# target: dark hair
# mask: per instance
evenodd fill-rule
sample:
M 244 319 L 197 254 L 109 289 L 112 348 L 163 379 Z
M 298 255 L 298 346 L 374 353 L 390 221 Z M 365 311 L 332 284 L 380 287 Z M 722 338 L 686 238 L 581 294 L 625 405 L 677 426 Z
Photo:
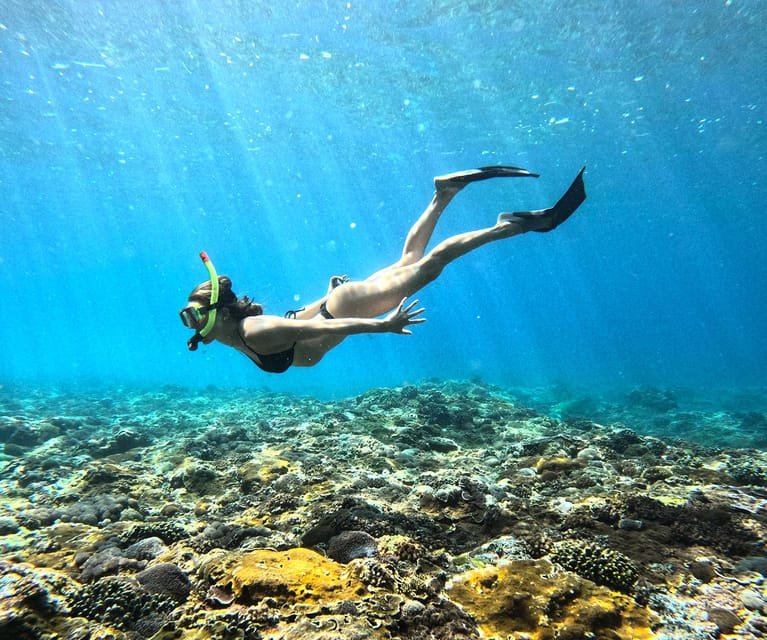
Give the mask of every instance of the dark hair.
M 232 290 L 232 282 L 228 276 L 223 275 L 218 277 L 219 287 L 219 303 L 228 309 L 232 317 L 238 321 L 250 316 L 257 316 L 263 314 L 263 307 L 259 304 L 251 301 L 248 296 L 243 296 L 238 298 Z M 189 295 L 188 298 L 190 302 L 197 302 L 205 306 L 210 304 L 211 294 L 211 281 L 208 280 L 198 285 Z

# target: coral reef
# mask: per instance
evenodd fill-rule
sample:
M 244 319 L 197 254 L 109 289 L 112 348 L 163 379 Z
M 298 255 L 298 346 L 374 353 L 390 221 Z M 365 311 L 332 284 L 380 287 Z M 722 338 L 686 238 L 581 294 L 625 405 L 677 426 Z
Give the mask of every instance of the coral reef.
M 255 604 L 265 598 L 274 598 L 282 602 L 299 603 L 318 605 L 336 601 L 356 599 L 367 592 L 365 586 L 354 578 L 340 565 L 309 549 L 297 548 L 286 551 L 258 550 L 249 553 L 222 556 L 218 554 L 203 562 L 201 571 L 219 590 L 231 592 L 236 601 L 247 604 Z
M 767 453 L 756 448 L 763 439 L 765 406 L 745 407 L 732 399 L 714 410 L 709 399 L 697 403 L 688 391 L 641 388 L 615 398 L 567 397 L 561 389 L 499 389 L 476 382 L 432 382 L 373 391 L 335 402 L 251 390 L 55 390 L 0 387 L 0 491 L 0 638 L 96 640 L 266 640 L 275 638 L 417 640 L 508 638 L 515 640 L 708 640 L 715 638 L 759 639 L 767 636 L 767 494 Z
M 636 567 L 624 554 L 597 544 L 574 540 L 568 540 L 556 544 L 551 557 L 556 563 L 586 579 L 622 592 L 630 592 L 638 579 L 638 571 Z
M 471 570 L 453 577 L 447 587 L 447 594 L 475 618 L 486 637 L 532 638 L 537 639 L 604 637 L 610 630 L 614 637 L 647 640 L 653 638 L 651 615 L 628 597 L 584 581 L 574 574 L 554 572 L 552 564 L 545 560 L 513 560 L 493 566 Z
M 173 601 L 167 597 L 146 591 L 132 578 L 119 576 L 105 578 L 84 587 L 69 597 L 70 613 L 74 616 L 105 623 L 118 629 L 136 631 L 142 636 L 149 637 L 161 628 L 166 620 L 166 616 L 174 607 Z
M 150 593 L 157 594 L 168 598 L 177 604 L 185 602 L 189 596 L 192 586 L 186 574 L 177 566 L 171 563 L 160 563 L 152 566 L 136 574 L 135 578 L 144 590 Z
M 142 589 L 136 581 L 127 577 L 115 576 L 104 578 L 82 588 L 69 598 L 70 608 L 72 615 L 108 623 L 119 628 L 129 629 L 134 628 L 139 621 L 152 614 L 166 613 L 172 609 L 173 605 L 169 599 L 154 595 Z
M 37 568 L 27 563 L 13 564 L 0 559 L 0 637 L 38 640 L 45 632 L 57 633 L 71 626 L 67 617 L 69 612 L 66 595 L 76 593 L 77 583 L 67 576 L 53 570 Z

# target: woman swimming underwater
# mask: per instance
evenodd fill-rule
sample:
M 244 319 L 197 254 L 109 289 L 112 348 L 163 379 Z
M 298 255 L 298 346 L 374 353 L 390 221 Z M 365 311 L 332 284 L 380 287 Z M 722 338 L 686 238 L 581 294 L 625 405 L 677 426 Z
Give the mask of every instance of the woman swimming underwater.
M 538 177 L 524 169 L 511 166 L 491 166 L 448 174 L 435 178 L 436 191 L 429 205 L 409 231 L 399 261 L 360 281 L 350 281 L 344 276 L 333 276 L 324 297 L 300 310 L 290 312 L 284 317 L 265 315 L 262 307 L 245 296 L 238 298 L 232 290 L 232 281 L 226 276 L 218 276 L 206 253 L 200 254 L 210 276 L 209 280 L 197 286 L 188 297 L 188 306 L 180 311 L 182 323 L 197 332 L 188 342 L 189 350 L 196 350 L 199 343 L 207 344 L 218 341 L 245 354 L 260 368 L 267 372 L 282 373 L 292 365 L 305 367 L 317 364 L 325 354 L 351 334 L 391 332 L 410 335 L 408 326 L 425 322 L 417 300 L 406 304 L 406 299 L 437 278 L 449 263 L 485 244 L 531 231 L 546 232 L 554 229 L 571 215 L 586 198 L 582 169 L 566 192 L 553 207 L 542 210 L 499 214 L 494 226 L 453 236 L 443 241 L 426 254 L 426 249 L 440 216 L 455 195 L 470 183 L 497 177 Z

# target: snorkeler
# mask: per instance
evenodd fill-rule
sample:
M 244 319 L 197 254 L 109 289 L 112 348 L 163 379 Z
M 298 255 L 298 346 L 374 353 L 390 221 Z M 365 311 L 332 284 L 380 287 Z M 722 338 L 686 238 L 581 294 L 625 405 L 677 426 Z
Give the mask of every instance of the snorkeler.
M 447 264 L 483 245 L 530 231 L 543 232 L 551 231 L 568 218 L 586 198 L 582 169 L 566 192 L 553 207 L 541 210 L 500 214 L 494 226 L 449 237 L 426 254 L 426 248 L 439 217 L 455 195 L 470 183 L 497 177 L 539 177 L 525 169 L 509 166 L 493 166 L 453 173 L 435 178 L 436 192 L 427 208 L 408 233 L 400 260 L 361 281 L 351 281 L 345 276 L 332 276 L 325 296 L 300 310 L 288 312 L 285 317 L 264 315 L 262 307 L 245 296 L 238 298 L 232 290 L 232 281 L 226 276 L 218 276 L 210 259 L 204 252 L 200 254 L 211 278 L 196 287 L 188 297 L 189 305 L 180 311 L 183 324 L 197 332 L 188 342 L 188 349 L 196 350 L 199 343 L 208 344 L 216 340 L 243 353 L 265 372 L 282 373 L 292 366 L 314 366 L 329 351 L 351 334 L 391 332 L 410 335 L 408 326 L 425 322 L 417 300 L 406 304 L 406 299 L 437 278 Z

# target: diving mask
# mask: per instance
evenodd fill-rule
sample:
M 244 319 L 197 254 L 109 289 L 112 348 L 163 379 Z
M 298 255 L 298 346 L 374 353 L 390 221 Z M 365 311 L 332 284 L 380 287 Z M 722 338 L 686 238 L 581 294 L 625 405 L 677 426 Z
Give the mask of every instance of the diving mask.
M 199 255 L 209 274 L 211 285 L 211 291 L 210 304 L 206 306 L 190 306 L 183 309 L 179 312 L 182 322 L 188 328 L 197 328 L 201 322 L 203 317 L 207 314 L 207 320 L 202 328 L 197 330 L 195 334 L 187 343 L 189 350 L 193 351 L 197 349 L 199 342 L 203 340 L 212 330 L 216 320 L 218 306 L 219 292 L 219 286 L 218 275 L 212 262 L 206 252 L 202 251 Z
M 196 330 L 201 324 L 203 319 L 213 307 L 211 306 L 200 306 L 194 305 L 185 308 L 178 312 L 184 326 Z

